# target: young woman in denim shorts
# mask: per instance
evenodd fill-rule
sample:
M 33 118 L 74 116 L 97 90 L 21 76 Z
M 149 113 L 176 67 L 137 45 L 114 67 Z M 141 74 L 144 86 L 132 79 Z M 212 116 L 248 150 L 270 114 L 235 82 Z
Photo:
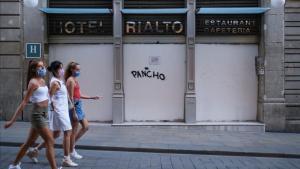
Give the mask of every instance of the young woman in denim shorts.
M 30 101 L 33 103 L 33 107 L 31 117 L 31 126 L 30 130 L 29 135 L 26 142 L 21 146 L 16 158 L 13 163 L 9 167 L 9 169 L 21 169 L 20 164 L 21 159 L 22 159 L 31 144 L 32 145 L 36 141 L 39 135 L 42 137 L 45 142 L 46 146 L 46 152 L 47 158 L 52 169 L 57 169 L 55 158 L 54 147 L 54 140 L 52 134 L 52 132 L 48 129 L 47 124 L 48 101 L 49 99 L 48 87 L 45 84 L 44 78 L 46 75 L 46 69 L 42 61 L 30 61 L 29 63 L 27 81 L 27 86 L 28 86 L 26 94 L 22 102 L 18 107 L 11 120 L 5 123 L 5 128 L 9 128 L 15 122 L 17 118 L 22 112 L 26 104 Z
M 75 142 L 81 137 L 85 134 L 88 129 L 88 121 L 85 117 L 85 113 L 82 109 L 82 99 L 92 99 L 97 100 L 100 98 L 97 96 L 93 96 L 95 97 L 88 96 L 81 94 L 80 88 L 77 77 L 80 75 L 80 66 L 78 63 L 72 62 L 70 63 L 69 63 L 65 72 L 65 78 L 67 87 L 69 94 L 69 95 L 74 105 L 74 108 L 70 110 L 70 115 L 73 131 L 72 129 L 71 142 L 71 148 L 70 153 L 71 151 L 71 156 L 76 159 L 80 159 L 83 157 L 77 153 L 75 149 Z M 77 133 L 79 123 L 80 123 L 82 127 Z

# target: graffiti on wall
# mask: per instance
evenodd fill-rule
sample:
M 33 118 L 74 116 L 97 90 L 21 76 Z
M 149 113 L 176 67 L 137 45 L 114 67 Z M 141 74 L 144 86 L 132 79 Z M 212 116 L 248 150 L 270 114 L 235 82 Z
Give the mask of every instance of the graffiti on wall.
M 142 70 L 137 70 L 131 71 L 131 75 L 132 74 L 134 78 L 144 78 L 155 79 L 162 80 L 162 81 L 166 80 L 166 75 L 163 73 L 162 73 L 156 71 L 152 71 L 147 67 L 146 67 Z

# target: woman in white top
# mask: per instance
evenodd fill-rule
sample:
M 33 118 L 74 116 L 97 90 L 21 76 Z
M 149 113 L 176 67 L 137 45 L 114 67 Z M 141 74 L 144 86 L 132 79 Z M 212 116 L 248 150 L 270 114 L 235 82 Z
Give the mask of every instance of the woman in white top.
M 54 138 L 58 138 L 60 134 L 60 130 L 64 132 L 63 146 L 64 150 L 63 166 L 70 167 L 74 167 L 79 166 L 71 160 L 70 155 L 70 139 L 72 128 L 69 115 L 68 100 L 68 94 L 67 89 L 63 80 L 64 76 L 64 72 L 63 65 L 60 61 L 53 61 L 48 68 L 48 72 L 52 72 L 52 77 L 50 83 L 50 101 L 49 124 L 50 128 L 53 132 Z M 36 151 L 35 155 L 31 155 L 36 158 L 38 153 L 39 148 L 40 150 L 44 145 L 44 143 L 39 145 L 31 151 Z M 35 152 L 28 152 L 28 154 L 32 154 Z
M 26 104 L 30 101 L 33 103 L 33 107 L 31 117 L 31 128 L 27 140 L 21 147 L 14 162 L 9 167 L 9 169 L 21 169 L 20 164 L 21 159 L 25 154 L 30 145 L 32 145 L 37 139 L 39 135 L 42 137 L 45 142 L 46 148 L 46 152 L 47 158 L 52 169 L 57 169 L 55 158 L 54 147 L 54 140 L 51 132 L 47 126 L 47 117 L 48 103 L 49 97 L 48 88 L 45 84 L 44 78 L 46 75 L 46 70 L 42 61 L 30 61 L 29 63 L 27 81 L 28 86 L 26 94 L 22 102 L 17 109 L 10 121 L 6 122 L 4 127 L 9 128 L 15 122 L 17 117 L 21 114 Z

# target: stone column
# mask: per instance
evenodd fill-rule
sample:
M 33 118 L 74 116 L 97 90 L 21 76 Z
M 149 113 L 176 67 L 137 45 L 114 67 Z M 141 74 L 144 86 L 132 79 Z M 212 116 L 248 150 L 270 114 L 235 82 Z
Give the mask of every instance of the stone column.
M 23 26 L 22 22 L 23 12 L 22 13 L 23 8 L 22 1 L 18 0 L 13 1 L 0 1 L 0 65 L 0 75 L 1 79 L 0 86 L 0 120 L 10 120 L 18 106 L 21 102 L 22 98 L 22 88 L 23 84 L 22 81 L 23 73 L 22 75 L 23 45 Z
M 27 43 L 41 43 L 41 58 L 39 59 L 43 60 L 48 66 L 48 52 L 45 53 L 45 45 L 47 41 L 47 21 L 46 14 L 45 14 L 38 9 L 42 8 L 47 7 L 48 1 L 44 0 L 37 0 L 38 4 L 33 3 L 29 3 L 24 1 L 24 16 L 23 20 L 24 28 L 24 43 L 22 44 L 25 49 Z M 23 81 L 24 83 L 23 87 L 24 95 L 27 89 L 27 83 L 26 85 L 27 80 L 27 76 L 28 62 L 32 59 L 24 59 L 23 63 L 23 74 L 24 76 Z M 31 104 L 28 104 L 25 108 L 23 114 L 23 120 L 25 121 L 29 121 L 30 119 Z M 26 52 L 24 48 L 24 58 L 25 58 Z
M 195 85 L 195 12 L 196 4 L 195 0 L 188 0 L 186 1 L 188 10 L 187 14 L 187 18 L 186 45 L 186 83 L 185 104 L 185 122 L 188 123 L 192 123 L 196 122 L 196 106 Z
M 114 0 L 113 3 L 114 14 L 113 15 L 113 28 L 114 50 L 113 54 L 114 60 L 114 88 L 112 101 L 112 105 L 113 123 L 115 124 L 124 122 L 124 98 L 123 77 L 123 55 L 122 34 L 122 24 L 123 20 L 122 17 L 121 10 L 123 6 L 123 1 L 121 0 Z
M 263 107 L 264 111 L 263 120 L 266 126 L 266 131 L 283 131 L 285 128 L 285 110 L 284 87 L 284 4 L 276 3 L 279 1 L 271 0 L 264 0 L 262 6 L 271 7 L 269 11 L 265 13 L 264 18 L 265 23 L 263 28 L 264 34 L 263 40 L 264 46 L 264 57 L 265 55 L 264 64 L 265 67 L 264 88 Z

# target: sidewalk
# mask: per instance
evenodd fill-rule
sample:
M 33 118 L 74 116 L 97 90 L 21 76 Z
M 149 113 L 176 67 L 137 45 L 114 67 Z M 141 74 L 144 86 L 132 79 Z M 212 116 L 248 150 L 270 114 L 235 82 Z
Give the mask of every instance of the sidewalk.
M 197 154 L 227 155 L 246 156 L 277 157 L 300 158 L 300 134 L 290 133 L 277 133 L 243 132 L 209 131 L 198 130 L 193 128 L 160 127 L 132 126 L 112 126 L 108 124 L 91 123 L 90 128 L 86 135 L 77 143 L 77 149 L 96 150 L 125 151 L 147 152 L 168 153 Z M 0 146 L 18 146 L 26 140 L 30 123 L 26 122 L 17 122 L 10 128 L 6 130 L 3 128 L 4 122 L 1 120 L 0 137 Z M 61 147 L 62 139 L 61 137 L 56 141 L 57 147 Z

